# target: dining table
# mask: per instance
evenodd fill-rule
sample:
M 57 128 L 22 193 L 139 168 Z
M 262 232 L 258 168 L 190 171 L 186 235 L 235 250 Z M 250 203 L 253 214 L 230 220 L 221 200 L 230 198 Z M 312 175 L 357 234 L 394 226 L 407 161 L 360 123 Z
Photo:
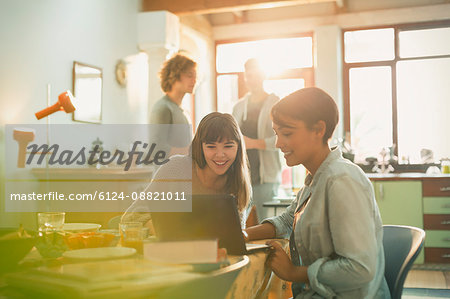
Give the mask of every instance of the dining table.
M 151 261 L 145 260 L 141 254 L 134 254 L 124 257 L 111 257 L 98 260 L 88 260 L 67 258 L 69 254 L 56 258 L 43 258 L 34 247 L 29 254 L 23 259 L 15 271 L 0 275 L 0 298 L 25 298 L 36 295 L 44 296 L 68 297 L 91 298 L 115 298 L 114 295 L 130 297 L 134 294 L 139 298 L 158 298 L 162 290 L 170 288 L 180 283 L 187 284 L 214 274 L 216 270 L 195 272 L 190 265 L 156 265 Z M 290 290 L 288 283 L 279 279 L 265 263 L 270 253 L 268 250 L 261 250 L 242 256 L 228 256 L 230 266 L 248 259 L 226 292 L 225 299 L 242 298 L 289 298 Z M 288 240 L 277 239 L 277 240 L 288 253 Z M 252 243 L 264 243 L 269 240 L 260 240 Z M 112 287 L 115 291 L 105 291 Z

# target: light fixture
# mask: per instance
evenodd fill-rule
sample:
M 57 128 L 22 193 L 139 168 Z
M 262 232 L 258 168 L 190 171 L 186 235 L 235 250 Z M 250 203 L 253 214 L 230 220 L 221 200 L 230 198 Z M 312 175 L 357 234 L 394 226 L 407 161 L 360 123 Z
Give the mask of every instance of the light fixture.
M 27 146 L 29 142 L 33 141 L 35 137 L 35 130 L 26 128 L 16 128 L 13 132 L 13 139 L 17 141 L 19 146 L 17 168 L 25 168 L 26 150 Z M 68 90 L 59 95 L 57 103 L 42 110 L 34 114 L 38 120 L 43 118 L 57 111 L 65 111 L 66 113 L 70 113 L 76 110 L 76 109 L 72 103 L 74 98 L 71 92 Z M 47 144 L 48 142 L 48 121 L 47 123 Z
M 59 95 L 58 98 L 58 102 L 53 105 L 46 108 L 36 113 L 35 114 L 35 115 L 38 120 L 47 116 L 57 111 L 65 111 L 66 113 L 70 113 L 75 111 L 76 110 L 73 104 L 72 103 L 74 98 L 73 97 L 72 93 L 68 90 Z

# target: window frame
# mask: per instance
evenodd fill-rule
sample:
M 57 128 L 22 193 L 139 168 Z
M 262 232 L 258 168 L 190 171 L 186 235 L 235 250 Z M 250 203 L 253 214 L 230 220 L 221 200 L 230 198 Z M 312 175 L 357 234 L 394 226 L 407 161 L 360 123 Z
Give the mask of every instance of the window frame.
M 314 35 L 312 31 L 300 33 L 279 35 L 264 35 L 256 37 L 221 40 L 215 41 L 214 54 L 215 68 L 214 66 L 215 78 L 215 109 L 217 112 L 218 106 L 218 101 L 217 78 L 222 75 L 238 75 L 238 98 L 242 98 L 248 91 L 245 85 L 244 78 L 244 72 L 226 72 L 228 73 L 217 72 L 217 49 L 218 45 L 245 42 L 264 40 L 269 39 L 287 38 L 312 37 L 312 49 L 311 47 L 313 61 L 313 65 L 310 67 L 290 69 L 276 76 L 271 76 L 266 79 L 270 80 L 281 79 L 305 79 L 305 87 L 311 87 L 315 86 L 314 69 L 314 61 L 315 57 L 314 52 Z
M 342 52 L 343 72 L 343 103 L 344 115 L 343 119 L 344 131 L 344 136 L 348 136 L 351 145 L 350 103 L 350 84 L 349 79 L 350 69 L 362 67 L 387 66 L 391 67 L 392 105 L 392 143 L 398 145 L 398 120 L 397 99 L 397 63 L 402 61 L 431 59 L 440 58 L 450 58 L 450 54 L 444 55 L 423 56 L 417 57 L 400 58 L 399 47 L 399 33 L 403 31 L 407 31 L 427 29 L 443 28 L 450 27 L 450 20 L 445 20 L 441 21 L 435 21 L 419 23 L 409 23 L 390 25 L 385 25 L 365 27 L 355 27 L 343 29 L 341 33 L 341 38 L 343 50 Z M 387 28 L 394 28 L 394 59 L 389 60 L 366 62 L 345 62 L 345 41 L 344 36 L 346 32 L 358 31 L 361 30 L 384 29 Z M 394 147 L 394 154 L 398 157 L 398 146 Z

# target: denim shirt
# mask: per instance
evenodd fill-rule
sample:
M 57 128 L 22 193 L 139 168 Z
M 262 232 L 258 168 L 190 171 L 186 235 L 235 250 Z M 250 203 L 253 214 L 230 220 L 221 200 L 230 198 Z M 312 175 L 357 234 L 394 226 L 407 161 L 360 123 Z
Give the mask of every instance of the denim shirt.
M 306 178 L 304 188 L 298 193 L 296 198 L 282 215 L 264 220 L 274 225 L 276 232 L 276 237 L 290 237 L 294 220 L 294 213 L 311 194 L 310 198 L 296 224 L 294 234 L 295 243 L 302 265 L 308 266 L 309 285 L 294 298 L 390 298 L 389 289 L 384 277 L 384 252 L 382 242 L 383 233 L 381 219 L 376 202 L 372 185 L 366 176 L 358 166 L 343 158 L 340 149 L 333 149 L 318 169 L 314 177 L 309 174 Z

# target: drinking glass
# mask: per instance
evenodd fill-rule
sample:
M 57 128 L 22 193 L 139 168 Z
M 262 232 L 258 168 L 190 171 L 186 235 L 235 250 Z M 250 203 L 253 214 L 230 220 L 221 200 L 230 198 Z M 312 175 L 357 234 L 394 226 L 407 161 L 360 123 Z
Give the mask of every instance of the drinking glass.
M 145 231 L 141 222 L 125 222 L 119 224 L 121 239 L 121 245 L 124 247 L 128 247 L 135 248 L 139 254 L 143 254 L 143 242 Z
M 61 256 L 67 249 L 67 247 L 64 241 L 64 232 L 62 231 L 65 219 L 65 212 L 42 212 L 37 215 L 38 220 L 38 224 L 39 236 L 35 246 L 38 250 L 42 257 L 47 258 L 56 258 Z
M 41 212 L 43 213 L 38 213 L 38 226 L 39 232 L 56 231 L 62 230 L 64 224 L 65 218 L 65 213 L 63 212 Z

